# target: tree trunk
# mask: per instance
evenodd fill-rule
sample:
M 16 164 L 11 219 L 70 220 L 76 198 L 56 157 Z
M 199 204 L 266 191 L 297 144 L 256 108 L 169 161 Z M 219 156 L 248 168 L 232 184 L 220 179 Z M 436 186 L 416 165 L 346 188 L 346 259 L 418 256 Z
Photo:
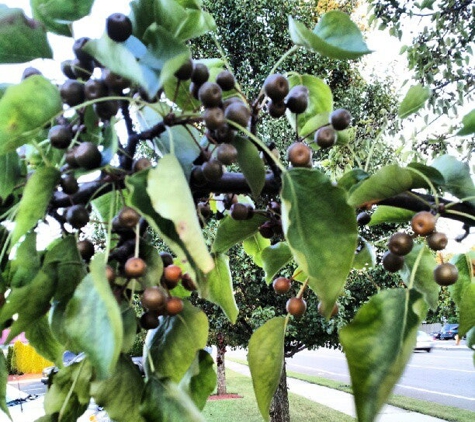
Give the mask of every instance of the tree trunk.
M 217 349 L 217 356 L 216 360 L 217 366 L 217 395 L 224 395 L 227 393 L 226 386 L 225 365 L 225 361 L 226 345 L 224 340 L 224 336 L 218 334 Z
M 279 384 L 275 393 L 272 400 L 269 413 L 271 422 L 290 422 L 290 416 L 288 394 L 287 383 L 286 368 L 285 361 L 284 363 L 279 383 Z

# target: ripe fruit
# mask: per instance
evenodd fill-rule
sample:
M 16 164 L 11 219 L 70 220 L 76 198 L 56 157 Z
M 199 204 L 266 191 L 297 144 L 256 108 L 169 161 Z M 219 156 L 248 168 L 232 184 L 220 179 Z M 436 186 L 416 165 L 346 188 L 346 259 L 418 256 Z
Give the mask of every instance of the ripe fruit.
M 321 148 L 327 148 L 331 147 L 335 144 L 337 140 L 337 136 L 336 132 L 333 127 L 329 126 L 323 126 L 316 131 L 314 137 L 314 142 Z
M 244 103 L 240 101 L 234 101 L 226 107 L 225 114 L 226 119 L 236 123 L 242 127 L 247 128 L 250 117 L 250 111 Z
M 217 84 L 212 82 L 205 82 L 199 89 L 198 93 L 198 97 L 204 107 L 216 107 L 220 105 L 222 100 L 222 91 L 221 87 Z
M 74 41 L 73 47 L 73 51 L 77 59 L 82 62 L 88 62 L 93 60 L 93 58 L 90 54 L 83 50 L 84 45 L 91 39 L 87 37 L 82 37 Z
M 318 305 L 317 310 L 320 315 L 325 316 L 325 310 L 324 306 L 322 302 L 319 302 Z M 330 317 L 333 317 L 337 315 L 339 310 L 339 308 L 338 303 L 335 303 L 333 307 L 331 312 Z
M 74 59 L 71 63 L 72 70 L 76 78 L 80 79 L 85 80 L 89 79 L 94 70 L 94 65 L 93 61 L 90 60 L 86 61 L 82 61 L 78 59 Z
M 82 142 L 76 149 L 74 153 L 74 157 L 76 162 L 78 166 L 87 169 L 94 169 L 100 166 L 102 160 L 102 156 L 96 145 L 90 142 Z
M 371 215 L 364 211 L 361 211 L 357 216 L 357 224 L 361 226 L 368 225 L 371 220 Z
M 267 104 L 267 109 L 269 113 L 270 116 L 274 118 L 278 118 L 282 117 L 285 113 L 286 109 L 286 105 L 284 101 L 275 102 L 271 100 Z
M 169 316 L 173 316 L 178 314 L 183 310 L 184 306 L 183 300 L 177 297 L 170 297 L 167 302 L 166 305 L 166 311 Z
M 102 78 L 107 86 L 111 91 L 121 93 L 123 89 L 130 87 L 130 81 L 127 79 L 113 72 L 108 69 L 103 69 L 102 74 Z
M 61 63 L 61 70 L 65 76 L 69 79 L 76 79 L 76 76 L 73 70 L 72 65 L 72 60 L 66 60 Z
M 141 303 L 144 308 L 151 310 L 158 310 L 162 309 L 165 305 L 167 300 L 167 294 L 165 290 L 161 287 L 157 286 L 146 287 L 143 293 L 141 299 Z
M 333 111 L 330 116 L 330 121 L 334 129 L 339 131 L 345 129 L 350 125 L 352 117 L 349 111 L 345 109 L 340 108 Z
M 79 186 L 76 178 L 71 174 L 63 174 L 60 181 L 60 185 L 62 189 L 65 194 L 70 195 L 74 194 L 79 190 Z
M 90 241 L 86 239 L 87 240 L 82 240 L 77 243 L 78 250 L 82 258 L 83 259 L 87 262 L 89 262 L 95 252 L 94 248 L 94 244 Z
M 197 290 L 197 287 L 193 281 L 191 277 L 188 273 L 186 273 L 182 275 L 182 285 L 185 289 L 189 291 L 193 291 Z
M 60 93 L 63 103 L 64 103 L 72 107 L 84 102 L 85 97 L 84 90 L 84 84 L 80 82 L 71 79 L 67 79 L 60 88 Z
M 48 133 L 48 137 L 52 146 L 59 149 L 66 149 L 70 144 L 72 140 L 73 136 L 72 132 L 69 127 L 70 126 L 64 125 L 56 125 L 51 127 Z
M 303 113 L 306 109 L 308 105 L 308 95 L 309 93 L 308 88 L 302 85 L 295 85 L 289 92 L 285 100 L 286 105 L 289 110 L 293 113 Z
M 431 212 L 427 211 L 421 211 L 416 214 L 412 217 L 411 224 L 413 230 L 417 235 L 424 236 L 428 235 L 434 231 L 437 219 Z
M 174 264 L 173 264 L 166 266 L 164 269 L 163 275 L 163 279 L 168 288 L 174 288 L 182 277 L 182 271 L 180 267 Z
M 388 244 L 388 248 L 393 254 L 401 256 L 407 255 L 412 250 L 413 246 L 413 240 L 411 236 L 406 233 L 399 232 L 392 235 L 389 240 Z
M 152 166 L 152 165 L 151 161 L 147 158 L 145 157 L 144 157 L 134 160 L 132 167 L 133 172 L 138 172 L 148 168 Z
M 392 252 L 388 251 L 383 255 L 383 257 L 382 262 L 383 266 L 387 271 L 392 272 L 396 272 L 403 268 L 404 262 L 404 257 L 399 255 L 393 254 Z
M 445 233 L 439 232 L 435 232 L 429 235 L 426 238 L 429 248 L 435 251 L 443 250 L 447 246 L 448 240 L 447 235 L 446 237 Z
M 118 222 L 121 227 L 126 228 L 135 228 L 138 223 L 140 220 L 140 214 L 132 208 L 127 206 L 124 206 L 120 211 L 118 215 Z
M 85 98 L 89 100 L 93 100 L 104 97 L 108 94 L 108 89 L 106 83 L 101 79 L 90 79 L 85 83 L 84 88 Z
M 200 86 L 209 80 L 209 71 L 206 65 L 205 65 L 201 63 L 194 63 L 193 71 L 191 77 L 191 81 L 199 86 Z
M 175 77 L 180 80 L 186 80 L 190 79 L 193 71 L 193 61 L 189 58 L 185 63 L 181 65 L 181 67 L 174 73 Z
M 159 253 L 163 263 L 164 267 L 166 267 L 173 264 L 173 258 L 171 254 L 167 252 L 163 252 L 163 251 Z
M 107 34 L 113 41 L 120 42 L 124 42 L 129 38 L 132 33 L 132 23 L 130 19 L 125 15 L 121 13 L 115 13 L 106 18 L 106 28 Z
M 291 288 L 292 283 L 290 279 L 285 277 L 279 277 L 274 280 L 272 285 L 275 292 L 279 294 L 284 294 L 288 292 Z
M 288 300 L 286 304 L 286 311 L 290 314 L 297 318 L 302 316 L 305 312 L 307 307 L 305 300 L 301 298 L 293 297 Z
M 229 143 L 233 141 L 235 137 L 235 129 L 231 128 L 226 122 L 213 132 L 213 136 L 217 143 Z
M 274 235 L 274 223 L 270 221 L 266 221 L 260 226 L 259 226 L 258 230 L 262 237 L 269 239 L 271 239 Z
M 132 257 L 127 260 L 124 267 L 124 271 L 127 278 L 135 278 L 140 277 L 144 275 L 146 270 L 146 263 L 141 258 L 137 257 Z
M 219 160 L 215 159 L 211 159 L 202 164 L 202 170 L 204 178 L 208 181 L 216 181 L 222 178 L 223 172 L 222 164 Z
M 89 221 L 89 213 L 84 205 L 79 204 L 71 206 L 67 209 L 66 214 L 66 220 L 74 229 L 79 229 L 85 226 Z
M 42 75 L 42 73 L 37 69 L 33 67 L 28 67 L 26 68 L 25 68 L 22 74 L 21 80 L 24 80 L 31 76 L 36 75 Z
M 302 142 L 295 142 L 291 144 L 287 150 L 287 158 L 293 167 L 311 167 L 312 152 L 310 148 Z
M 448 286 L 453 284 L 457 281 L 458 277 L 458 269 L 453 264 L 449 263 L 444 263 L 439 265 L 435 268 L 433 273 L 434 275 L 434 281 L 441 286 Z
M 116 115 L 119 109 L 119 103 L 115 100 L 109 100 L 105 101 L 102 101 L 94 104 L 93 107 L 95 113 L 100 119 L 105 120 L 109 120 Z
M 210 108 L 206 108 L 203 114 L 203 119 L 207 128 L 210 130 L 216 130 L 221 126 L 226 123 L 223 110 L 219 107 L 212 107 Z
M 142 314 L 139 321 L 140 325 L 143 329 L 148 330 L 156 328 L 159 326 L 159 321 L 157 313 L 148 311 Z
M 289 84 L 287 79 L 283 75 L 279 74 L 272 74 L 267 77 L 265 81 L 263 86 L 265 94 L 274 102 L 278 102 L 283 100 L 289 92 Z
M 253 214 L 253 210 L 250 205 L 242 203 L 236 203 L 231 206 L 230 211 L 230 215 L 233 219 L 241 221 L 242 220 L 246 220 L 251 218 Z
M 229 165 L 233 163 L 237 160 L 238 156 L 238 152 L 234 145 L 225 143 L 218 146 L 216 152 L 217 159 L 223 164 L 225 165 Z
M 223 70 L 217 75 L 216 79 L 216 83 L 220 86 L 223 91 L 228 91 L 234 88 L 235 83 L 235 79 L 233 74 L 227 70 Z

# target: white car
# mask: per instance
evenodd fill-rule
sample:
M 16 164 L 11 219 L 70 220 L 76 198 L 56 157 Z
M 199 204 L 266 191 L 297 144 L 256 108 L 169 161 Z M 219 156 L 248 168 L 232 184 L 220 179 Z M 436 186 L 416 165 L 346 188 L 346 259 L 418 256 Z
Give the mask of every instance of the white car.
M 424 350 L 428 352 L 431 352 L 433 345 L 432 337 L 423 331 L 418 331 L 417 334 L 416 346 L 413 350 Z

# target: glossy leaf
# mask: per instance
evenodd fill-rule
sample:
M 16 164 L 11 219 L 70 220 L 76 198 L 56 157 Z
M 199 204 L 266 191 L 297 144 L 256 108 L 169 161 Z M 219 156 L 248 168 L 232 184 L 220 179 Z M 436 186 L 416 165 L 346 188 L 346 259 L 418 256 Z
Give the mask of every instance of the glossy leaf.
M 6 402 L 6 387 L 8 379 L 8 373 L 6 361 L 4 353 L 0 353 L 0 410 L 7 416 L 12 420 Z
M 21 174 L 20 161 L 19 157 L 17 153 L 12 151 L 6 154 L 0 156 L 0 198 L 4 201 L 8 195 L 12 193 L 14 188 L 18 185 L 21 179 Z
M 208 320 L 204 312 L 190 304 L 187 300 L 184 300 L 184 310 L 176 316 L 169 316 L 161 318 L 159 327 L 153 331 L 149 331 L 145 344 L 145 348 L 148 354 L 148 358 L 144 360 L 144 365 L 147 377 L 151 377 L 154 373 L 157 376 L 169 378 L 178 384 L 194 360 L 198 350 L 202 349 L 206 346 L 208 334 Z M 153 363 L 153 367 L 150 366 L 149 358 Z
M 206 276 L 207 283 L 205 288 L 207 292 L 206 297 L 207 295 L 208 300 L 220 306 L 227 317 L 233 324 L 235 323 L 239 312 L 234 296 L 233 291 L 232 278 L 229 265 L 229 257 L 223 254 L 213 254 L 214 264 L 214 269 Z
M 471 197 L 467 201 L 473 206 L 475 206 L 475 199 L 472 198 L 475 196 L 475 186 L 471 176 L 469 165 L 458 160 L 454 157 L 449 155 L 438 156 L 432 163 L 431 166 L 436 168 L 444 176 L 446 183 L 444 187 L 448 192 L 460 199 Z
M 214 368 L 214 361 L 210 354 L 204 350 L 199 350 L 195 359 L 179 384 L 180 389 L 186 392 L 187 395 L 191 397 L 196 406 L 201 410 L 205 407 L 209 396 L 214 390 L 216 386 L 217 377 Z
M 459 307 L 460 311 L 460 315 L 459 336 L 463 336 L 473 327 L 475 327 L 475 282 L 473 282 L 464 290 L 461 302 Z
M 196 212 L 192 195 L 180 164 L 174 155 L 168 154 L 161 158 L 157 166 L 148 172 L 148 177 L 147 192 L 150 198 L 154 210 L 164 218 L 173 221 L 177 233 L 195 262 L 204 273 L 211 271 L 214 265 L 213 261 L 207 249 Z
M 311 287 L 330 312 L 343 287 L 353 262 L 357 238 L 356 220 L 354 210 L 346 203 L 346 192 L 342 189 L 333 185 L 328 178 L 317 170 L 302 169 L 294 168 L 282 174 L 283 183 L 281 196 L 282 200 L 282 222 L 285 236 L 296 261 L 306 274 L 314 280 Z
M 459 254 L 455 255 L 450 259 L 450 263 L 456 266 L 458 273 L 458 278 L 457 282 L 449 287 L 450 295 L 453 300 L 458 307 L 460 307 L 465 289 L 472 283 L 473 276 L 472 273 L 472 259 L 475 259 L 475 251 L 471 251 L 465 254 Z
M 25 16 L 23 10 L 18 8 L 10 8 L 1 3 L 0 8 L 0 63 L 24 63 L 39 58 L 53 58 L 52 51 L 47 39 L 45 28 L 38 22 Z
M 140 412 L 144 420 L 148 422 L 183 422 L 187 421 L 200 422 L 205 422 L 205 419 L 190 397 L 181 390 L 173 381 L 166 379 L 160 379 L 156 376 L 152 376 L 147 380 L 140 408 Z
M 423 244 L 415 244 L 411 252 L 404 257 L 404 266 L 400 272 L 401 277 L 406 285 L 408 286 L 410 282 L 414 268 L 417 265 L 416 271 L 414 275 L 414 282 L 413 287 L 421 293 L 423 294 L 424 298 L 432 310 L 437 310 L 439 294 L 440 287 L 435 283 L 434 279 L 433 272 L 437 264 L 435 259 L 428 247 Z M 421 254 L 420 258 L 417 257 Z
M 280 242 L 267 247 L 263 250 L 261 255 L 263 267 L 266 273 L 265 278 L 266 282 L 270 283 L 281 268 L 291 261 L 292 255 L 290 248 L 286 242 Z
M 466 114 L 462 119 L 462 124 L 463 126 L 457 133 L 458 136 L 466 136 L 475 133 L 475 109 Z
M 97 371 L 97 376 L 99 380 L 107 378 L 113 373 L 122 347 L 123 333 L 122 320 L 120 310 L 106 277 L 104 255 L 96 254 L 90 264 L 90 272 L 77 287 L 72 298 L 69 302 L 66 311 L 66 318 L 65 325 L 69 336 L 77 348 L 84 351 Z
M 120 356 L 114 371 L 110 377 L 103 381 L 92 381 L 90 393 L 97 405 L 105 408 L 109 417 L 115 421 L 120 422 L 127 422 L 131 421 L 142 422 L 143 420 L 139 411 L 141 398 L 144 388 L 144 383 L 141 375 L 136 366 L 132 361 L 130 357 L 125 355 Z
M 322 16 L 313 31 L 308 30 L 303 24 L 289 17 L 289 30 L 291 38 L 294 44 L 303 46 L 324 56 L 336 59 L 355 59 L 371 52 L 368 48 L 359 29 L 351 20 L 347 14 L 339 11 L 330 11 Z
M 236 148 L 238 152 L 238 163 L 245 177 L 247 182 L 251 189 L 252 194 L 256 199 L 263 189 L 265 182 L 265 169 L 264 164 L 260 156 L 257 148 L 249 139 L 238 136 L 231 142 Z
M 340 330 L 340 341 L 345 352 L 349 367 L 355 401 L 358 420 L 362 422 L 374 421 L 378 413 L 388 398 L 394 386 L 402 374 L 415 346 L 418 327 L 427 313 L 421 294 L 414 290 L 398 289 L 382 291 L 374 296 L 360 308 L 352 322 Z M 388 332 L 392 335 L 382 335 Z
M 32 136 L 26 137 L 24 133 L 39 130 L 62 110 L 62 103 L 58 88 L 45 78 L 39 75 L 34 75 L 22 81 L 20 84 L 10 86 L 0 100 L 0 155 L 13 151 L 20 146 L 28 142 Z M 41 103 L 41 107 L 37 106 Z
M 425 87 L 420 84 L 418 84 L 411 87 L 406 94 L 399 107 L 398 112 L 398 116 L 403 119 L 415 113 L 424 106 L 425 102 L 429 99 L 431 95 L 431 91 L 429 87 Z
M 258 232 L 258 227 L 268 220 L 266 217 L 258 214 L 254 214 L 251 219 L 242 221 L 234 220 L 229 215 L 220 221 L 212 247 L 212 252 L 223 253 L 233 246 Z
M 75 21 L 80 19 L 88 15 L 94 2 L 93 0 L 31 0 L 30 4 L 32 8 L 34 18 L 42 22 L 48 30 L 57 34 L 67 36 L 72 36 L 70 25 Z
M 262 251 L 270 245 L 270 240 L 263 237 L 260 233 L 257 233 L 249 237 L 243 241 L 243 248 L 246 253 L 250 256 L 255 264 L 262 268 L 263 264 L 261 256 Z
M 45 315 L 29 325 L 25 332 L 25 334 L 31 346 L 33 346 L 37 353 L 50 361 L 54 362 L 57 366 L 62 367 L 62 356 L 65 348 L 57 341 L 53 334 L 49 325 L 47 316 Z
M 371 268 L 376 265 L 376 252 L 374 247 L 369 242 L 364 239 L 360 238 L 358 247 L 356 251 L 355 256 L 353 263 L 353 268 L 360 270 Z
M 378 205 L 375 211 L 371 216 L 371 220 L 368 226 L 374 226 L 379 224 L 390 223 L 404 223 L 409 221 L 413 217 L 414 213 L 413 211 L 407 210 L 400 208 L 388 206 Z
M 278 386 L 284 362 L 284 344 L 286 325 L 286 319 L 283 317 L 276 317 L 268 321 L 254 332 L 249 341 L 248 352 L 247 357 L 251 374 L 255 394 L 259 410 L 264 420 L 269 421 L 269 410 L 272 398 Z

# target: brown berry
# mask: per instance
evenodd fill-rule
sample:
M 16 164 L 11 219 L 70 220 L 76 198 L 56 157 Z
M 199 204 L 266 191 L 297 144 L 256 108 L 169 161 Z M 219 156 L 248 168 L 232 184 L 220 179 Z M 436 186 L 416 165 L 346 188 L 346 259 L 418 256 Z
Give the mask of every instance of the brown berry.
M 326 312 L 326 310 L 323 303 L 319 301 L 318 305 L 317 310 L 320 315 L 325 316 Z M 339 310 L 339 308 L 338 303 L 335 303 L 333 307 L 331 312 L 330 317 L 333 317 L 337 315 Z
M 166 305 L 166 311 L 169 316 L 173 316 L 178 314 L 183 310 L 184 306 L 183 300 L 177 297 L 170 297 L 167 302 Z
M 307 306 L 305 300 L 301 298 L 293 297 L 288 300 L 286 304 L 286 308 L 287 312 L 295 317 L 299 318 L 300 317 L 305 313 Z
M 182 271 L 180 267 L 174 264 L 165 267 L 164 270 L 163 274 L 163 278 L 168 288 L 172 288 L 176 286 L 182 276 Z M 171 286 L 173 287 L 168 287 Z
M 149 310 L 158 310 L 162 309 L 165 305 L 167 301 L 167 294 L 163 288 L 158 286 L 150 286 L 145 289 L 142 295 L 141 299 L 141 303 L 143 307 Z
M 403 268 L 404 262 L 404 257 L 399 255 L 393 254 L 392 252 L 388 251 L 384 254 L 382 261 L 383 266 L 387 271 L 392 272 L 396 272 Z
M 444 263 L 439 265 L 435 268 L 433 273 L 435 282 L 441 286 L 448 286 L 453 284 L 457 282 L 458 276 L 458 269 L 453 264 L 449 263 Z
M 312 151 L 308 146 L 301 142 L 295 142 L 290 145 L 287 151 L 287 157 L 289 161 L 293 167 L 312 167 Z
M 411 236 L 403 232 L 399 232 L 392 235 L 389 240 L 388 244 L 388 248 L 391 253 L 398 255 L 403 256 L 408 254 L 412 250 L 413 246 L 413 240 Z
M 416 214 L 412 217 L 411 224 L 413 230 L 417 235 L 424 236 L 428 235 L 434 231 L 437 219 L 431 212 L 427 211 L 421 211 Z
M 146 271 L 146 263 L 141 258 L 137 257 L 132 257 L 127 260 L 124 267 L 124 271 L 127 278 L 135 278 L 140 277 L 144 275 Z
M 426 240 L 429 247 L 431 249 L 435 251 L 443 250 L 447 246 L 448 240 L 448 238 L 445 233 L 439 232 L 433 232 L 433 233 L 427 236 Z
M 290 279 L 285 277 L 279 277 L 274 280 L 272 285 L 275 292 L 279 294 L 284 294 L 288 292 L 291 288 L 292 283 Z

